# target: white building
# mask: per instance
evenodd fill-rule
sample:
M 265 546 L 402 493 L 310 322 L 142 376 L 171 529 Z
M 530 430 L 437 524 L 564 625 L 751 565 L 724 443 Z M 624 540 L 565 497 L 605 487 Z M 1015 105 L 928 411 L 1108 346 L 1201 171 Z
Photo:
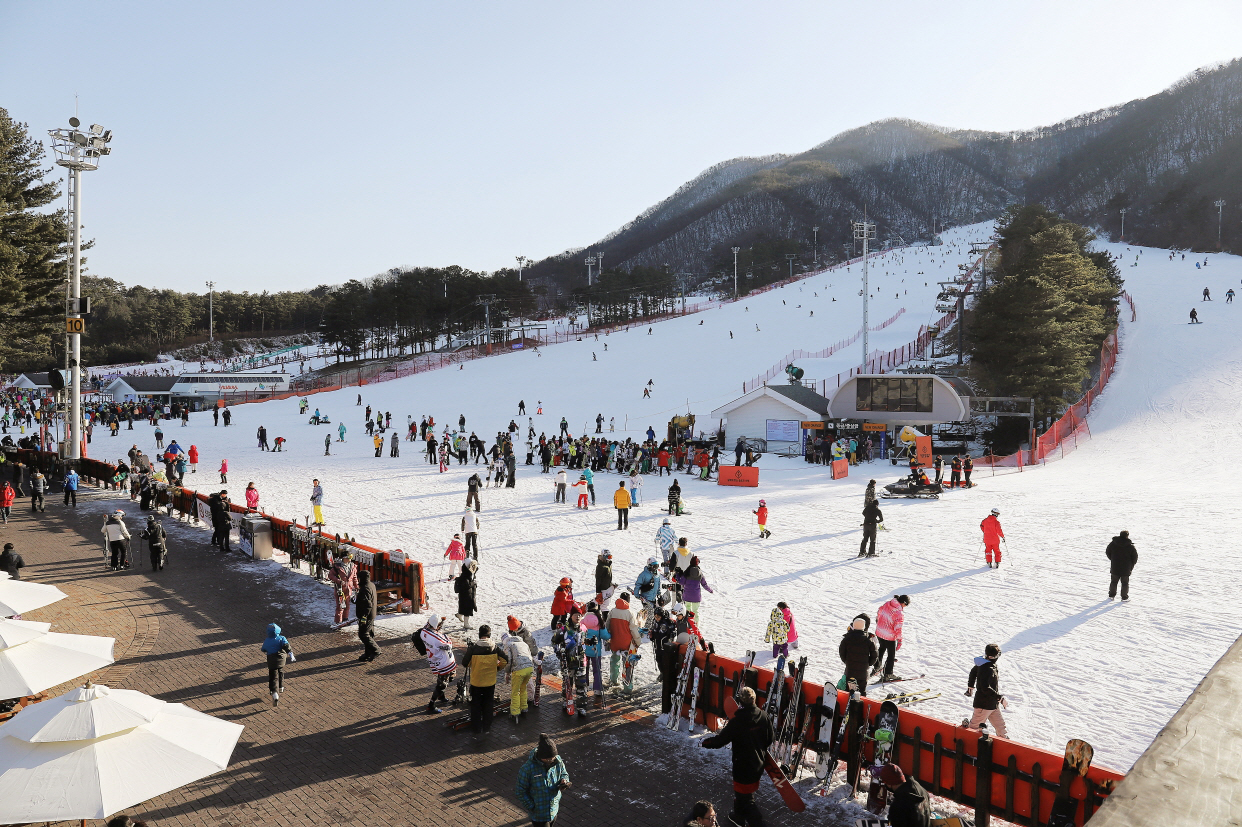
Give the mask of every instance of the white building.
M 969 388 L 960 379 L 929 374 L 856 375 L 843 384 L 832 396 L 829 406 L 829 414 L 833 419 L 858 420 L 895 426 L 906 425 L 928 425 L 969 420 Z
M 803 438 L 802 422 L 823 422 L 828 414 L 828 399 L 803 385 L 790 384 L 786 385 L 764 385 L 711 412 L 712 420 L 723 421 L 726 448 L 732 449 L 739 437 L 766 439 L 769 451 L 779 453 L 800 451 Z

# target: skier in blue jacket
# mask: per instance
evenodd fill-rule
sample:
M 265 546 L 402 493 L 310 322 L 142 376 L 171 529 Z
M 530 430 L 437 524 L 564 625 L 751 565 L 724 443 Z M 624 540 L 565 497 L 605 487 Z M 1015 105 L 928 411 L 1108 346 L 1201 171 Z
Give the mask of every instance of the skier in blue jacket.
M 296 658 L 292 652 L 288 641 L 281 633 L 281 627 L 273 623 L 267 626 L 266 637 L 261 647 L 267 658 L 269 687 L 274 707 L 279 704 L 279 693 L 283 691 L 283 670 L 287 658 L 289 662 L 295 662 Z

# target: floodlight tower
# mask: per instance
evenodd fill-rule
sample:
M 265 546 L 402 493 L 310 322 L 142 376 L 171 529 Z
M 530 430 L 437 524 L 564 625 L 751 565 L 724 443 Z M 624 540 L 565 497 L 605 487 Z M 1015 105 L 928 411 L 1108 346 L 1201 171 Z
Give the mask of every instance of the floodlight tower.
M 69 335 L 68 367 L 70 376 L 70 399 L 69 420 L 66 429 L 70 460 L 80 460 L 83 440 L 81 401 L 81 334 L 84 329 L 83 314 L 85 310 L 81 297 L 80 271 L 81 261 L 81 172 L 96 170 L 102 156 L 110 154 L 109 144 L 112 138 L 112 132 L 97 124 L 90 125 L 89 132 L 81 132 L 79 119 L 75 117 L 69 119 L 70 129 L 49 130 L 57 165 L 70 169 L 69 188 L 71 238 L 70 283 L 70 295 L 66 305 L 66 328 Z
M 597 272 L 597 281 L 602 278 L 603 268 L 603 259 L 604 255 L 603 251 L 596 252 Z
M 214 281 L 208 281 L 204 283 L 209 288 L 209 342 L 214 342 L 214 313 L 213 309 L 214 297 Z
M 1121 232 L 1120 241 L 1124 244 L 1124 228 L 1125 216 L 1128 210 L 1127 208 L 1120 209 L 1121 223 Z
M 595 256 L 588 256 L 585 260 L 587 271 L 588 287 L 592 285 L 591 278 L 591 270 L 596 261 Z
M 523 280 L 522 279 L 522 273 L 523 267 L 526 263 L 530 263 L 532 261 L 524 256 L 520 255 L 516 257 L 518 268 L 519 281 Z
M 863 269 L 863 287 L 862 291 L 863 303 L 863 327 L 862 332 L 863 354 L 863 370 L 867 370 L 867 358 L 869 343 L 868 325 L 869 297 L 868 274 L 868 242 L 876 238 L 876 226 L 874 222 L 869 222 L 865 219 L 861 222 L 852 222 L 854 241 L 861 240 L 863 245 L 862 257 Z
M 735 300 L 739 298 L 738 284 L 738 255 L 741 248 L 735 245 L 732 249 L 734 260 L 734 298 Z
M 813 229 L 813 258 L 814 266 L 818 266 L 818 237 L 819 227 L 815 226 Z
M 1223 200 L 1216 200 L 1214 203 L 1218 210 L 1218 232 L 1217 249 L 1220 250 L 1222 245 L 1222 238 L 1221 231 L 1223 219 L 1223 206 L 1227 203 Z

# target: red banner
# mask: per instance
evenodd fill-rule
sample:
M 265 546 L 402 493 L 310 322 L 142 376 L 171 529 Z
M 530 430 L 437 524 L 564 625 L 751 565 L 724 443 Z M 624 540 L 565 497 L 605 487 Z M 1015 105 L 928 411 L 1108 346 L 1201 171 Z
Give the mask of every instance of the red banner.
M 842 459 L 831 461 L 831 478 L 834 480 L 848 477 L 848 459 Z
M 920 436 L 915 439 L 916 455 L 917 464 L 921 467 L 929 467 L 933 464 L 932 441 L 931 436 Z
M 718 485 L 727 486 L 757 487 L 759 480 L 759 471 L 758 467 L 734 466 L 728 466 L 720 465 L 718 473 Z

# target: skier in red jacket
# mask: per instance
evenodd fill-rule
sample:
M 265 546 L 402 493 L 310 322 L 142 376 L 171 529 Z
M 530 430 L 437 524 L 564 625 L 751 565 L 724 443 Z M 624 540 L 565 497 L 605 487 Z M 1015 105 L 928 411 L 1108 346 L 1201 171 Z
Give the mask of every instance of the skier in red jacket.
M 574 604 L 572 589 L 572 579 L 568 577 L 562 577 L 554 595 L 551 609 L 552 621 L 551 626 L 553 630 L 565 623 Z
M 999 514 L 999 509 L 993 508 L 989 516 L 981 522 L 980 527 L 983 533 L 985 548 L 985 558 L 990 568 L 999 568 L 1001 556 L 1000 542 L 1005 536 L 998 518 Z M 993 553 L 995 557 L 995 565 L 993 565 Z

